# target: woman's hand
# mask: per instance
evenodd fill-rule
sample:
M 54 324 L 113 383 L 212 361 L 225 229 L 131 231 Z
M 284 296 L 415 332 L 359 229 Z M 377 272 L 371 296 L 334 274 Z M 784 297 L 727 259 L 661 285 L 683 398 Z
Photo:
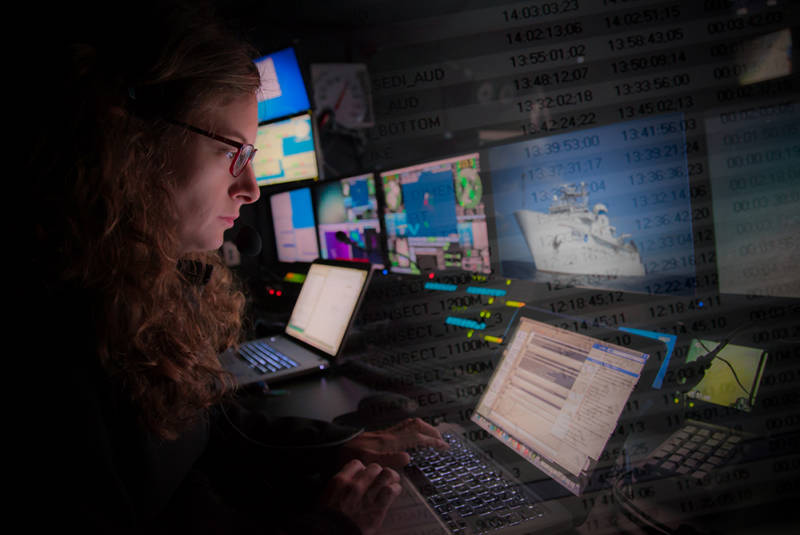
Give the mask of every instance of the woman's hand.
M 389 507 L 402 490 L 397 472 L 374 463 L 365 466 L 361 461 L 351 460 L 330 481 L 322 497 L 322 505 L 327 508 L 342 513 L 353 521 L 361 530 L 363 535 L 371 535 L 377 532 L 383 522 Z
M 410 462 L 410 458 L 406 450 L 414 448 L 431 447 L 438 449 L 447 449 L 448 445 L 442 438 L 440 433 L 432 426 L 418 418 L 410 418 L 385 430 L 369 432 L 365 432 L 344 444 L 340 449 L 340 461 L 345 462 L 355 458 L 366 464 L 375 463 L 397 469 L 402 468 Z

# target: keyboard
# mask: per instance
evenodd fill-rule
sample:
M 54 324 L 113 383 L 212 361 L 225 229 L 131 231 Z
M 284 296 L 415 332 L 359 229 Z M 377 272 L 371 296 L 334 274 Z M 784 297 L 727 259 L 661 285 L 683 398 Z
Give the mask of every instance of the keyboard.
M 442 436 L 450 445 L 449 450 L 440 451 L 430 448 L 411 451 L 411 463 L 405 467 L 405 475 L 448 529 L 455 534 L 507 533 L 512 526 L 524 527 L 526 531 L 536 531 L 528 523 L 541 523 L 548 512 L 525 486 L 506 473 L 479 450 L 454 433 L 443 432 Z
M 644 463 L 644 468 L 662 476 L 684 476 L 702 480 L 714 470 L 730 462 L 739 453 L 746 436 L 728 428 L 699 421 L 687 420 L 682 427 L 673 433 L 652 452 Z
M 284 369 L 297 367 L 298 363 L 276 350 L 262 339 L 242 344 L 238 349 L 238 355 L 252 368 L 261 373 L 272 373 Z

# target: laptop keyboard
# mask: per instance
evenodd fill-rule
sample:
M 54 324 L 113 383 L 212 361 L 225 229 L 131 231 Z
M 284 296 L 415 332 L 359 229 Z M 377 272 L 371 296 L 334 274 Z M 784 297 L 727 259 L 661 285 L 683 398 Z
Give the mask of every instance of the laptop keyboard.
M 245 360 L 250 367 L 261 373 L 272 373 L 284 369 L 297 367 L 298 363 L 276 350 L 261 339 L 240 345 L 238 352 L 239 356 Z
M 661 475 L 668 476 L 680 475 L 700 479 L 704 478 L 714 470 L 731 461 L 740 448 L 743 437 L 724 427 L 691 420 L 672 434 L 653 451 L 645 463 L 645 468 L 652 470 Z
M 526 522 L 536 521 L 545 515 L 545 509 L 536 504 L 535 500 L 523 491 L 520 484 L 504 474 L 478 450 L 468 445 L 457 434 L 443 433 L 443 437 L 450 445 L 449 450 L 440 451 L 430 448 L 411 451 L 411 462 L 405 469 L 405 474 L 453 534 L 477 534 L 494 532 Z

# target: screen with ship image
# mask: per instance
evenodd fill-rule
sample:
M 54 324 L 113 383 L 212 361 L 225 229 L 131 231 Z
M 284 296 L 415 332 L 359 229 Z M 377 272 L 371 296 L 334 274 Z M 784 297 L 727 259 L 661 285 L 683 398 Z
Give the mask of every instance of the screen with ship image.
M 488 149 L 488 163 L 494 215 L 494 236 L 497 245 L 496 268 L 505 277 L 649 293 L 693 294 L 695 285 L 693 230 L 686 137 L 687 119 L 681 114 L 668 114 L 650 118 L 535 139 Z

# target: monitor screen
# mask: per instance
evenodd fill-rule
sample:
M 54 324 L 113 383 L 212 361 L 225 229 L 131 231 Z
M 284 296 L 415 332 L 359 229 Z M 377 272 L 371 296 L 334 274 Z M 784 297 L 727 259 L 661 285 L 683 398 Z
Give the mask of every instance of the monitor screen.
M 649 355 L 637 350 L 546 324 L 528 317 L 521 317 L 506 349 L 471 418 L 475 422 L 574 494 L 579 495 L 584 491 L 626 404 L 643 373 Z
M 261 125 L 258 129 L 255 145 L 258 150 L 253 160 L 253 164 L 258 185 L 263 186 L 301 180 L 319 178 L 315 141 L 311 114 L 304 113 L 291 118 Z
M 506 277 L 543 282 L 556 282 L 587 287 L 599 287 L 647 293 L 693 294 L 696 283 L 691 200 L 685 131 L 693 119 L 686 119 L 682 113 L 662 115 L 491 148 L 488 152 L 497 247 L 498 270 Z
M 720 350 L 700 379 L 686 394 L 688 398 L 726 407 L 731 407 L 747 412 L 751 411 L 756 402 L 758 391 L 767 361 L 767 352 L 760 348 L 732 344 L 700 339 L 691 339 L 686 362 L 692 362 L 722 346 Z
M 371 173 L 324 182 L 315 185 L 313 189 L 315 204 L 315 211 L 318 228 L 321 257 L 325 259 L 361 261 L 381 266 L 383 262 L 378 208 L 374 175 Z
M 278 261 L 283 262 L 311 262 L 319 257 L 315 223 L 310 188 L 306 187 L 275 194 L 270 197 L 272 220 L 275 235 Z
M 800 211 L 797 206 L 800 201 L 800 143 L 800 101 L 775 100 L 743 111 L 732 106 L 707 117 L 705 124 L 707 134 L 719 292 L 725 293 L 798 298 L 800 294 L 800 279 L 797 275 L 797 264 L 800 259 Z
M 435 270 L 456 269 L 487 273 L 492 271 L 479 155 L 474 153 L 388 171 L 381 173 L 384 201 L 384 217 L 390 269 L 399 273 L 418 273 Z
M 258 107 L 258 119 L 259 123 L 295 114 L 310 109 L 310 105 L 307 93 L 295 52 L 291 47 L 259 58 L 255 62 L 261 77 L 261 85 L 257 93 Z
M 338 353 L 369 278 L 370 270 L 352 267 L 313 263 L 309 269 L 285 330 L 287 334 L 331 355 Z

